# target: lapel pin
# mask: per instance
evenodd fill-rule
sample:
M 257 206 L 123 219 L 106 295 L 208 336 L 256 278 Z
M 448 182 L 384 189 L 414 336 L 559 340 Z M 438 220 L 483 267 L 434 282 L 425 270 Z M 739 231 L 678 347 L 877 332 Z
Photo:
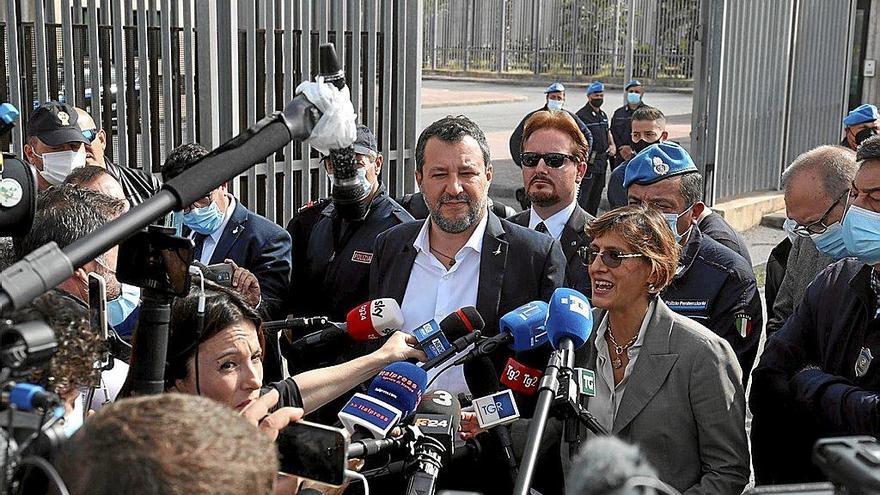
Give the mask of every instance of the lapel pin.
M 497 248 L 493 253 L 493 255 L 499 255 L 501 252 L 501 245 L 499 244 Z
M 237 235 L 241 229 L 241 226 L 237 226 L 233 229 L 232 233 L 233 235 Z

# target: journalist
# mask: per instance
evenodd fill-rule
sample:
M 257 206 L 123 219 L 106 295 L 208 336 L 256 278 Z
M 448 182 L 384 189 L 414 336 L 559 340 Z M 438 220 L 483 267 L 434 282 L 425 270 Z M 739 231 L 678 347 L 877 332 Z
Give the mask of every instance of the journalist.
M 426 360 L 424 353 L 415 348 L 416 339 L 397 331 L 378 351 L 339 365 L 308 371 L 261 388 L 263 381 L 263 349 L 266 343 L 260 330 L 262 319 L 238 294 L 228 289 L 206 281 L 204 316 L 200 318 L 198 311 L 200 290 L 194 287 L 188 296 L 176 300 L 172 309 L 166 371 L 166 390 L 205 396 L 242 411 L 263 394 L 277 394 L 279 406 L 302 407 L 308 414 L 373 376 L 390 363 L 409 359 Z

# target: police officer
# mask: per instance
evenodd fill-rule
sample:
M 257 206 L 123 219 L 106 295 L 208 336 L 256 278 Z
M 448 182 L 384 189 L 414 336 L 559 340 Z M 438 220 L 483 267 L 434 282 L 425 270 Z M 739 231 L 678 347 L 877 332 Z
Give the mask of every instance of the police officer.
M 877 107 L 871 104 L 863 104 L 849 112 L 843 120 L 845 131 L 845 136 L 841 142 L 840 145 L 851 149 L 855 151 L 862 142 L 868 138 L 874 135 L 880 134 L 880 118 Z
M 511 135 L 509 142 L 509 148 L 510 154 L 515 164 L 521 168 L 520 157 L 522 150 L 522 136 L 525 122 L 535 112 L 544 110 L 559 111 L 566 111 L 576 122 L 580 130 L 587 139 L 590 149 L 594 148 L 592 135 L 587 126 L 577 115 L 563 108 L 565 101 L 565 88 L 560 82 L 555 82 L 544 89 L 545 99 L 545 105 L 542 107 L 527 114 L 518 125 Z M 531 206 L 524 188 L 519 188 L 516 192 L 516 199 L 520 202 L 522 209 L 527 209 Z
M 643 100 L 644 94 L 644 90 L 640 81 L 634 79 L 625 84 L 626 103 L 615 111 L 612 118 L 611 127 L 611 131 L 614 142 L 617 147 L 617 153 L 614 158 L 614 166 L 620 165 L 623 162 L 630 159 L 636 152 L 632 149 L 631 132 L 631 121 L 633 112 L 644 105 Z
M 865 435 L 880 436 L 877 413 L 880 396 L 880 360 L 874 360 L 880 353 L 880 234 L 876 226 L 880 207 L 880 136 L 867 138 L 860 146 L 856 156 L 859 167 L 848 195 L 848 208 L 843 218 L 841 234 L 849 257 L 833 264 L 819 274 L 807 289 L 794 312 L 781 329 L 768 338 L 759 366 L 755 370 L 749 406 L 754 415 L 752 433 L 753 458 L 757 484 L 799 483 L 826 479 L 811 461 L 812 446 L 818 438 L 830 436 Z
M 288 312 L 295 316 L 327 316 L 332 321 L 343 322 L 348 311 L 368 299 L 370 265 L 373 255 L 373 242 L 378 235 L 389 228 L 414 219 L 401 206 L 388 196 L 385 186 L 379 179 L 384 157 L 379 153 L 375 137 L 367 127 L 358 125 L 357 138 L 353 145 L 358 165 L 365 173 L 358 176 L 369 182 L 372 191 L 365 200 L 366 208 L 345 210 L 343 214 L 329 198 L 305 206 L 292 218 L 287 227 L 293 241 L 293 272 L 288 300 Z M 314 361 L 290 360 L 288 366 L 291 374 L 316 367 L 335 363 L 344 356 L 337 348 L 327 354 L 310 356 Z M 324 163 L 328 174 L 333 175 L 333 163 L 325 158 Z M 366 212 L 357 218 L 351 217 L 349 211 Z M 290 349 L 282 338 L 282 350 L 286 352 Z
M 578 198 L 579 206 L 592 215 L 596 215 L 605 183 L 605 175 L 608 167 L 609 157 L 614 156 L 616 150 L 613 138 L 610 131 L 608 118 L 605 112 L 600 108 L 604 101 L 604 84 L 600 81 L 594 81 L 587 89 L 587 103 L 575 114 L 588 126 L 593 142 L 589 157 L 587 174 L 581 183 Z
M 627 167 L 624 181 L 630 204 L 645 203 L 652 205 L 662 212 L 683 249 L 678 269 L 672 283 L 660 295 L 672 310 L 695 320 L 727 340 L 735 351 L 743 373 L 744 390 L 755 358 L 762 325 L 762 307 L 753 270 L 744 258 L 701 232 L 698 226 L 694 206 L 701 202 L 702 178 L 688 153 L 676 143 L 667 142 L 652 145 L 632 158 Z

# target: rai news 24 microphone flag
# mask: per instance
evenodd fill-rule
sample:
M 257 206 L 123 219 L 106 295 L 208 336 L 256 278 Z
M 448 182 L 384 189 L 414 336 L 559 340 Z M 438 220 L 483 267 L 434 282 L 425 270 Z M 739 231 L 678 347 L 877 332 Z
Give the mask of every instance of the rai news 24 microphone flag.
M 340 420 L 349 432 L 353 432 L 359 427 L 368 431 L 376 438 L 384 438 L 399 421 L 411 415 L 418 405 L 427 383 L 427 373 L 412 363 L 400 361 L 390 364 L 379 373 L 370 384 L 367 394 L 356 393 L 338 414 Z

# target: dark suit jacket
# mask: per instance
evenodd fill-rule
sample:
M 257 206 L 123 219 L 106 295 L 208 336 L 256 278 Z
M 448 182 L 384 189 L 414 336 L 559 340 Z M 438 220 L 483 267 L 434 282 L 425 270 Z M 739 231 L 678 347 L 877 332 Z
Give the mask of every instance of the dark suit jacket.
M 588 249 L 592 239 L 585 232 L 585 226 L 596 218 L 577 205 L 563 229 L 560 239 L 561 246 L 567 261 L 565 277 L 565 286 L 575 289 L 589 297 L 591 293 L 591 284 L 587 266 L 578 254 L 580 248 Z M 528 228 L 530 214 L 529 209 L 509 218 L 509 221 Z
M 282 306 L 287 293 L 291 270 L 291 238 L 283 228 L 267 219 L 248 210 L 237 200 L 235 209 L 212 255 L 210 263 L 221 263 L 226 259 L 231 259 L 240 266 L 252 272 L 259 281 L 261 291 L 262 303 L 270 318 L 282 318 Z M 195 249 L 195 259 L 200 256 L 204 237 L 199 236 Z
M 554 290 L 563 284 L 565 259 L 558 242 L 546 235 L 521 227 L 488 212 L 488 221 L 483 240 L 476 307 L 485 322 L 483 336 L 493 336 L 499 334 L 498 321 L 506 313 L 528 302 L 536 300 L 548 301 Z M 425 220 L 398 225 L 380 234 L 375 244 L 370 277 L 370 298 L 391 297 L 399 302 L 403 301 L 417 252 L 413 244 Z M 492 360 L 496 370 L 485 369 L 486 363 L 476 360 L 465 364 L 465 375 L 469 387 L 476 397 L 488 394 L 495 390 L 486 390 L 486 382 L 498 382 L 498 372 L 511 351 L 501 348 Z M 489 381 L 485 373 L 494 373 Z

